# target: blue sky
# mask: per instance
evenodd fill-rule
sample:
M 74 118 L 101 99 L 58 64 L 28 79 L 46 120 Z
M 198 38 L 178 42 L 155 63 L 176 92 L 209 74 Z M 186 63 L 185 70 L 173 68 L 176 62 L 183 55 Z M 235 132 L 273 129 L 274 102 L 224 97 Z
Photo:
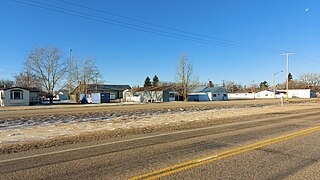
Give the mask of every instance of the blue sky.
M 0 7 L 0 79 L 12 79 L 12 75 L 19 72 L 23 69 L 23 62 L 30 50 L 38 46 L 51 46 L 61 48 L 64 52 L 64 56 L 68 58 L 68 49 L 73 48 L 72 55 L 80 59 L 86 57 L 95 57 L 97 65 L 106 83 L 117 84 L 142 85 L 146 76 L 152 77 L 156 74 L 161 81 L 175 81 L 175 69 L 180 55 L 185 54 L 194 67 L 194 74 L 202 81 L 212 80 L 216 84 L 220 84 L 221 80 L 234 81 L 243 85 L 250 84 L 253 80 L 257 83 L 266 80 L 271 84 L 272 74 L 281 70 L 285 70 L 285 57 L 280 55 L 280 50 L 296 52 L 296 55 L 290 57 L 290 71 L 295 79 L 300 74 L 308 72 L 320 72 L 320 54 L 319 50 L 320 34 L 320 1 L 316 0 L 220 0 L 204 0 L 200 1 L 192 0 L 163 0 L 159 1 L 141 0 L 92 0 L 88 1 L 80 0 L 50 0 L 44 1 L 36 0 L 32 1 L 22 0 L 1 0 Z M 18 3 L 15 1 L 32 3 L 34 5 L 42 5 L 37 2 L 49 4 L 51 9 L 55 6 L 79 12 L 83 15 L 89 14 L 104 19 L 96 20 L 83 18 Z M 185 31 L 215 38 L 205 41 L 210 43 L 199 42 L 205 38 L 183 33 L 180 31 Z M 165 31 L 170 31 L 159 26 L 162 26 L 181 30 L 173 34 L 159 35 Z M 135 26 L 128 28 L 107 23 L 105 22 L 110 20 L 120 21 L 127 26 Z M 286 73 L 279 73 L 276 78 L 276 82 L 284 82 Z M 70 2 L 100 11 L 95 11 L 68 4 L 62 1 Z M 132 18 L 158 25 L 153 26 L 128 19 Z M 186 36 L 193 36 L 193 41 L 185 40 Z M 250 44 L 249 48 L 243 49 L 243 43 Z M 107 12 L 126 17 L 113 16 L 103 12 Z M 143 31 L 135 30 L 139 26 L 144 26 Z M 157 33 L 149 33 L 150 29 Z M 230 41 L 237 42 L 230 45 Z M 176 39 L 170 36 L 179 36 Z

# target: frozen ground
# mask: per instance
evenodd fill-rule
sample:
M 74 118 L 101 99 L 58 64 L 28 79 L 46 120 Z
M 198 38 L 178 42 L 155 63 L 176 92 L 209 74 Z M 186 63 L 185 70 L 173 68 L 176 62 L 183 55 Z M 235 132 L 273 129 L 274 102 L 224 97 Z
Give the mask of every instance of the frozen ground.
M 84 115 L 72 114 L 65 116 L 57 115 L 53 114 L 49 116 L 34 116 L 14 118 L 0 121 L 0 146 L 40 140 L 48 140 L 61 137 L 72 137 L 101 131 L 102 132 L 112 132 L 116 130 L 127 129 L 132 129 L 154 127 L 169 125 L 179 125 L 185 123 L 193 123 L 201 121 L 213 124 L 220 124 L 231 120 L 234 121 L 241 121 L 241 117 L 256 115 L 265 115 L 274 113 L 303 110 L 319 107 L 318 103 L 310 103 L 288 104 L 284 107 L 277 105 L 256 105 L 258 104 L 236 106 L 228 107 L 228 106 L 209 109 L 200 109 L 196 107 L 190 108 L 171 108 L 148 111 L 133 111 L 115 112 L 111 113 L 107 112 L 94 113 L 89 115 Z

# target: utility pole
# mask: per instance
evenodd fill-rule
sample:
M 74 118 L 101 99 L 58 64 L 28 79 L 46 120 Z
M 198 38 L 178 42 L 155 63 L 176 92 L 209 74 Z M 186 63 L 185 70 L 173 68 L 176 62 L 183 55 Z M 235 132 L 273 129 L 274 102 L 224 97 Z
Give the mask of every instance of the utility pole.
M 279 55 L 285 55 L 286 57 L 286 99 L 288 102 L 288 96 L 289 82 L 289 77 L 288 79 L 289 71 L 289 55 L 293 55 L 295 53 L 288 52 L 287 53 L 283 53 Z
M 255 80 L 251 81 L 253 85 L 252 87 L 252 91 L 251 89 L 253 95 L 253 99 L 255 99 L 255 93 L 256 89 Z

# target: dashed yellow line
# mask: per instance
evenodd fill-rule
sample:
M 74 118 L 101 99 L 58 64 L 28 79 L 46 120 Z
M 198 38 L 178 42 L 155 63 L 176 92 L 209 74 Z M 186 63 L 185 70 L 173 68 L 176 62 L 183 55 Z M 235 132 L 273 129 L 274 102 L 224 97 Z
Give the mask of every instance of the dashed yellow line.
M 157 179 L 161 177 L 167 176 L 171 174 L 175 173 L 195 167 L 215 161 L 228 157 L 249 151 L 256 149 L 273 144 L 297 137 L 312 133 L 320 130 L 320 126 L 316 126 L 311 128 L 296 132 L 284 135 L 274 138 L 269 139 L 251 144 L 232 149 L 216 154 L 212 154 L 212 155 L 189 161 L 158 170 L 131 178 L 128 180 L 137 180 L 144 179 L 148 180 Z

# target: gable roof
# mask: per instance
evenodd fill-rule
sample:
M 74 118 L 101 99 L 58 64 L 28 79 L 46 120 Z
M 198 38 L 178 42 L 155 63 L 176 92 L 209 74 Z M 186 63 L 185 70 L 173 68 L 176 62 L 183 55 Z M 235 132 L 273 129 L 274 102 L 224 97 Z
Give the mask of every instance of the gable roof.
M 23 89 L 29 91 L 30 89 L 29 88 L 19 87 L 11 87 L 5 88 L 7 87 L 1 87 L 0 90 L 4 90 L 17 89 Z
M 206 92 L 221 93 L 221 92 L 223 93 L 225 92 L 226 94 L 227 90 L 225 88 L 221 87 L 211 87 L 203 86 L 199 86 L 190 91 L 192 93 Z
M 157 87 L 145 87 L 137 88 L 133 88 L 130 90 L 134 92 L 147 91 L 162 91 L 170 89 L 172 89 L 172 86 L 159 86 Z
M 116 91 L 123 91 L 127 89 L 131 89 L 132 88 L 128 85 L 113 85 L 99 84 L 95 85 L 97 84 L 87 84 L 87 90 L 90 91 L 109 91 L 107 90 Z M 79 85 L 69 94 L 73 94 L 80 88 Z
M 87 86 L 87 90 L 110 90 L 119 91 L 123 91 L 127 89 L 131 89 L 132 88 L 128 85 L 114 85 L 98 84 L 99 85 L 93 84 L 88 84 Z

